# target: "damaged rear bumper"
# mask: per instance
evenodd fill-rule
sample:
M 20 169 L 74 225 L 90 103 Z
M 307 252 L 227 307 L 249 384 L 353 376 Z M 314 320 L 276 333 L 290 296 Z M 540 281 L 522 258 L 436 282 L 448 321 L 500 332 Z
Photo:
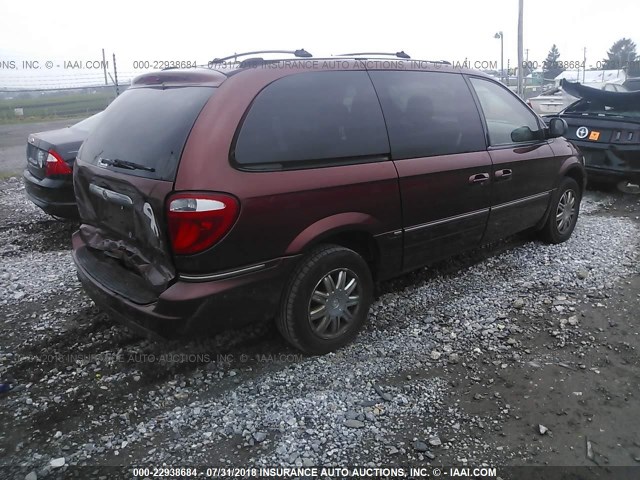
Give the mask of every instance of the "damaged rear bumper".
M 97 305 L 117 320 L 138 332 L 151 337 L 171 338 L 178 336 L 188 336 L 238 327 L 250 323 L 271 318 L 277 313 L 284 284 L 298 257 L 285 257 L 265 263 L 263 268 L 245 273 L 240 269 L 237 276 L 223 276 L 221 280 L 187 281 L 180 279 L 174 282 L 165 290 L 146 303 L 135 303 L 130 297 L 141 300 L 145 295 L 125 295 L 115 291 L 105 284 L 104 277 L 97 273 L 96 265 L 90 265 L 83 258 L 83 249 L 88 249 L 77 231 L 73 237 L 73 256 L 79 279 L 87 293 Z M 123 267 L 123 279 L 128 274 Z

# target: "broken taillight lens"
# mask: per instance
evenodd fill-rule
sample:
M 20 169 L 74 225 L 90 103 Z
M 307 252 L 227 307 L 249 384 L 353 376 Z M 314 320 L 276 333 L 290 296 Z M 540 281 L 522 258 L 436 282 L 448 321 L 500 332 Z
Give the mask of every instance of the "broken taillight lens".
M 232 227 L 238 215 L 239 209 L 238 201 L 230 195 L 214 193 L 176 193 L 169 198 L 167 205 L 168 232 L 173 252 L 178 255 L 187 255 L 199 253 L 211 247 L 223 237 Z
M 56 151 L 52 149 L 48 151 L 48 155 L 45 162 L 46 166 L 45 175 L 47 176 L 70 175 L 73 173 L 71 168 L 62 158 Z

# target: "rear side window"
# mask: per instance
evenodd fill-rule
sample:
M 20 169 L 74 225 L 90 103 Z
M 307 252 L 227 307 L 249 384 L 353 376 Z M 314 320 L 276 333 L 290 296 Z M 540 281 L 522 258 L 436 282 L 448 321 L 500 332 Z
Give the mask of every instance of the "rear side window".
M 253 102 L 240 129 L 232 156 L 237 164 L 247 167 L 264 165 L 268 168 L 301 168 L 316 164 L 349 162 L 358 157 L 385 156 L 390 152 L 383 116 L 369 76 L 363 71 L 349 72 L 338 71 L 295 74 L 275 81 L 260 92 Z
M 100 159 L 119 160 L 136 164 L 147 169 L 123 169 L 110 166 L 107 168 L 133 175 L 163 180 L 174 181 L 180 157 L 190 131 L 198 115 L 215 90 L 211 87 L 145 88 L 126 89 L 101 115 L 97 127 L 92 131 L 83 145 L 79 156 L 83 162 L 97 164 Z
M 461 75 L 438 72 L 376 71 L 370 72 L 387 121 L 393 159 L 414 158 L 486 150 L 483 128 L 478 111 L 468 86 Z

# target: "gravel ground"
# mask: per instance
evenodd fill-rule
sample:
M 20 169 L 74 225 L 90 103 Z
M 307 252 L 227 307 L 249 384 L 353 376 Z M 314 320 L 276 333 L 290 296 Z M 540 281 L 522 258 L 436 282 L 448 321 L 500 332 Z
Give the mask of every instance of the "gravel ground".
M 639 309 L 637 256 L 640 203 L 636 197 L 587 191 L 574 237 L 563 245 L 549 246 L 521 235 L 381 285 L 381 295 L 373 305 L 367 327 L 352 346 L 322 357 L 305 357 L 286 345 L 268 323 L 199 340 L 157 344 L 134 335 L 98 310 L 79 287 L 70 256 L 70 235 L 78 225 L 53 221 L 25 200 L 22 184 L 14 179 L 0 184 L 0 318 L 3 335 L 0 344 L 0 377 L 15 388 L 0 395 L 0 465 L 19 467 L 21 474 L 61 474 L 72 465 L 232 465 L 236 466 L 391 465 L 640 465 L 639 340 L 636 321 Z

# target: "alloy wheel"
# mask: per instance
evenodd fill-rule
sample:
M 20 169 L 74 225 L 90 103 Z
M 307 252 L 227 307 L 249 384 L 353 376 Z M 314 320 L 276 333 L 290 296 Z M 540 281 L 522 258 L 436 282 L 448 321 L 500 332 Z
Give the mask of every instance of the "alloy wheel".
M 558 233 L 562 235 L 568 231 L 571 227 L 576 213 L 576 196 L 573 190 L 566 190 L 561 197 L 556 210 L 556 222 Z
M 330 339 L 338 337 L 344 333 L 354 319 L 355 313 L 360 303 L 360 286 L 358 276 L 352 271 L 346 268 L 340 268 L 330 272 L 319 281 L 313 290 L 309 304 L 308 317 L 313 333 L 322 339 Z

